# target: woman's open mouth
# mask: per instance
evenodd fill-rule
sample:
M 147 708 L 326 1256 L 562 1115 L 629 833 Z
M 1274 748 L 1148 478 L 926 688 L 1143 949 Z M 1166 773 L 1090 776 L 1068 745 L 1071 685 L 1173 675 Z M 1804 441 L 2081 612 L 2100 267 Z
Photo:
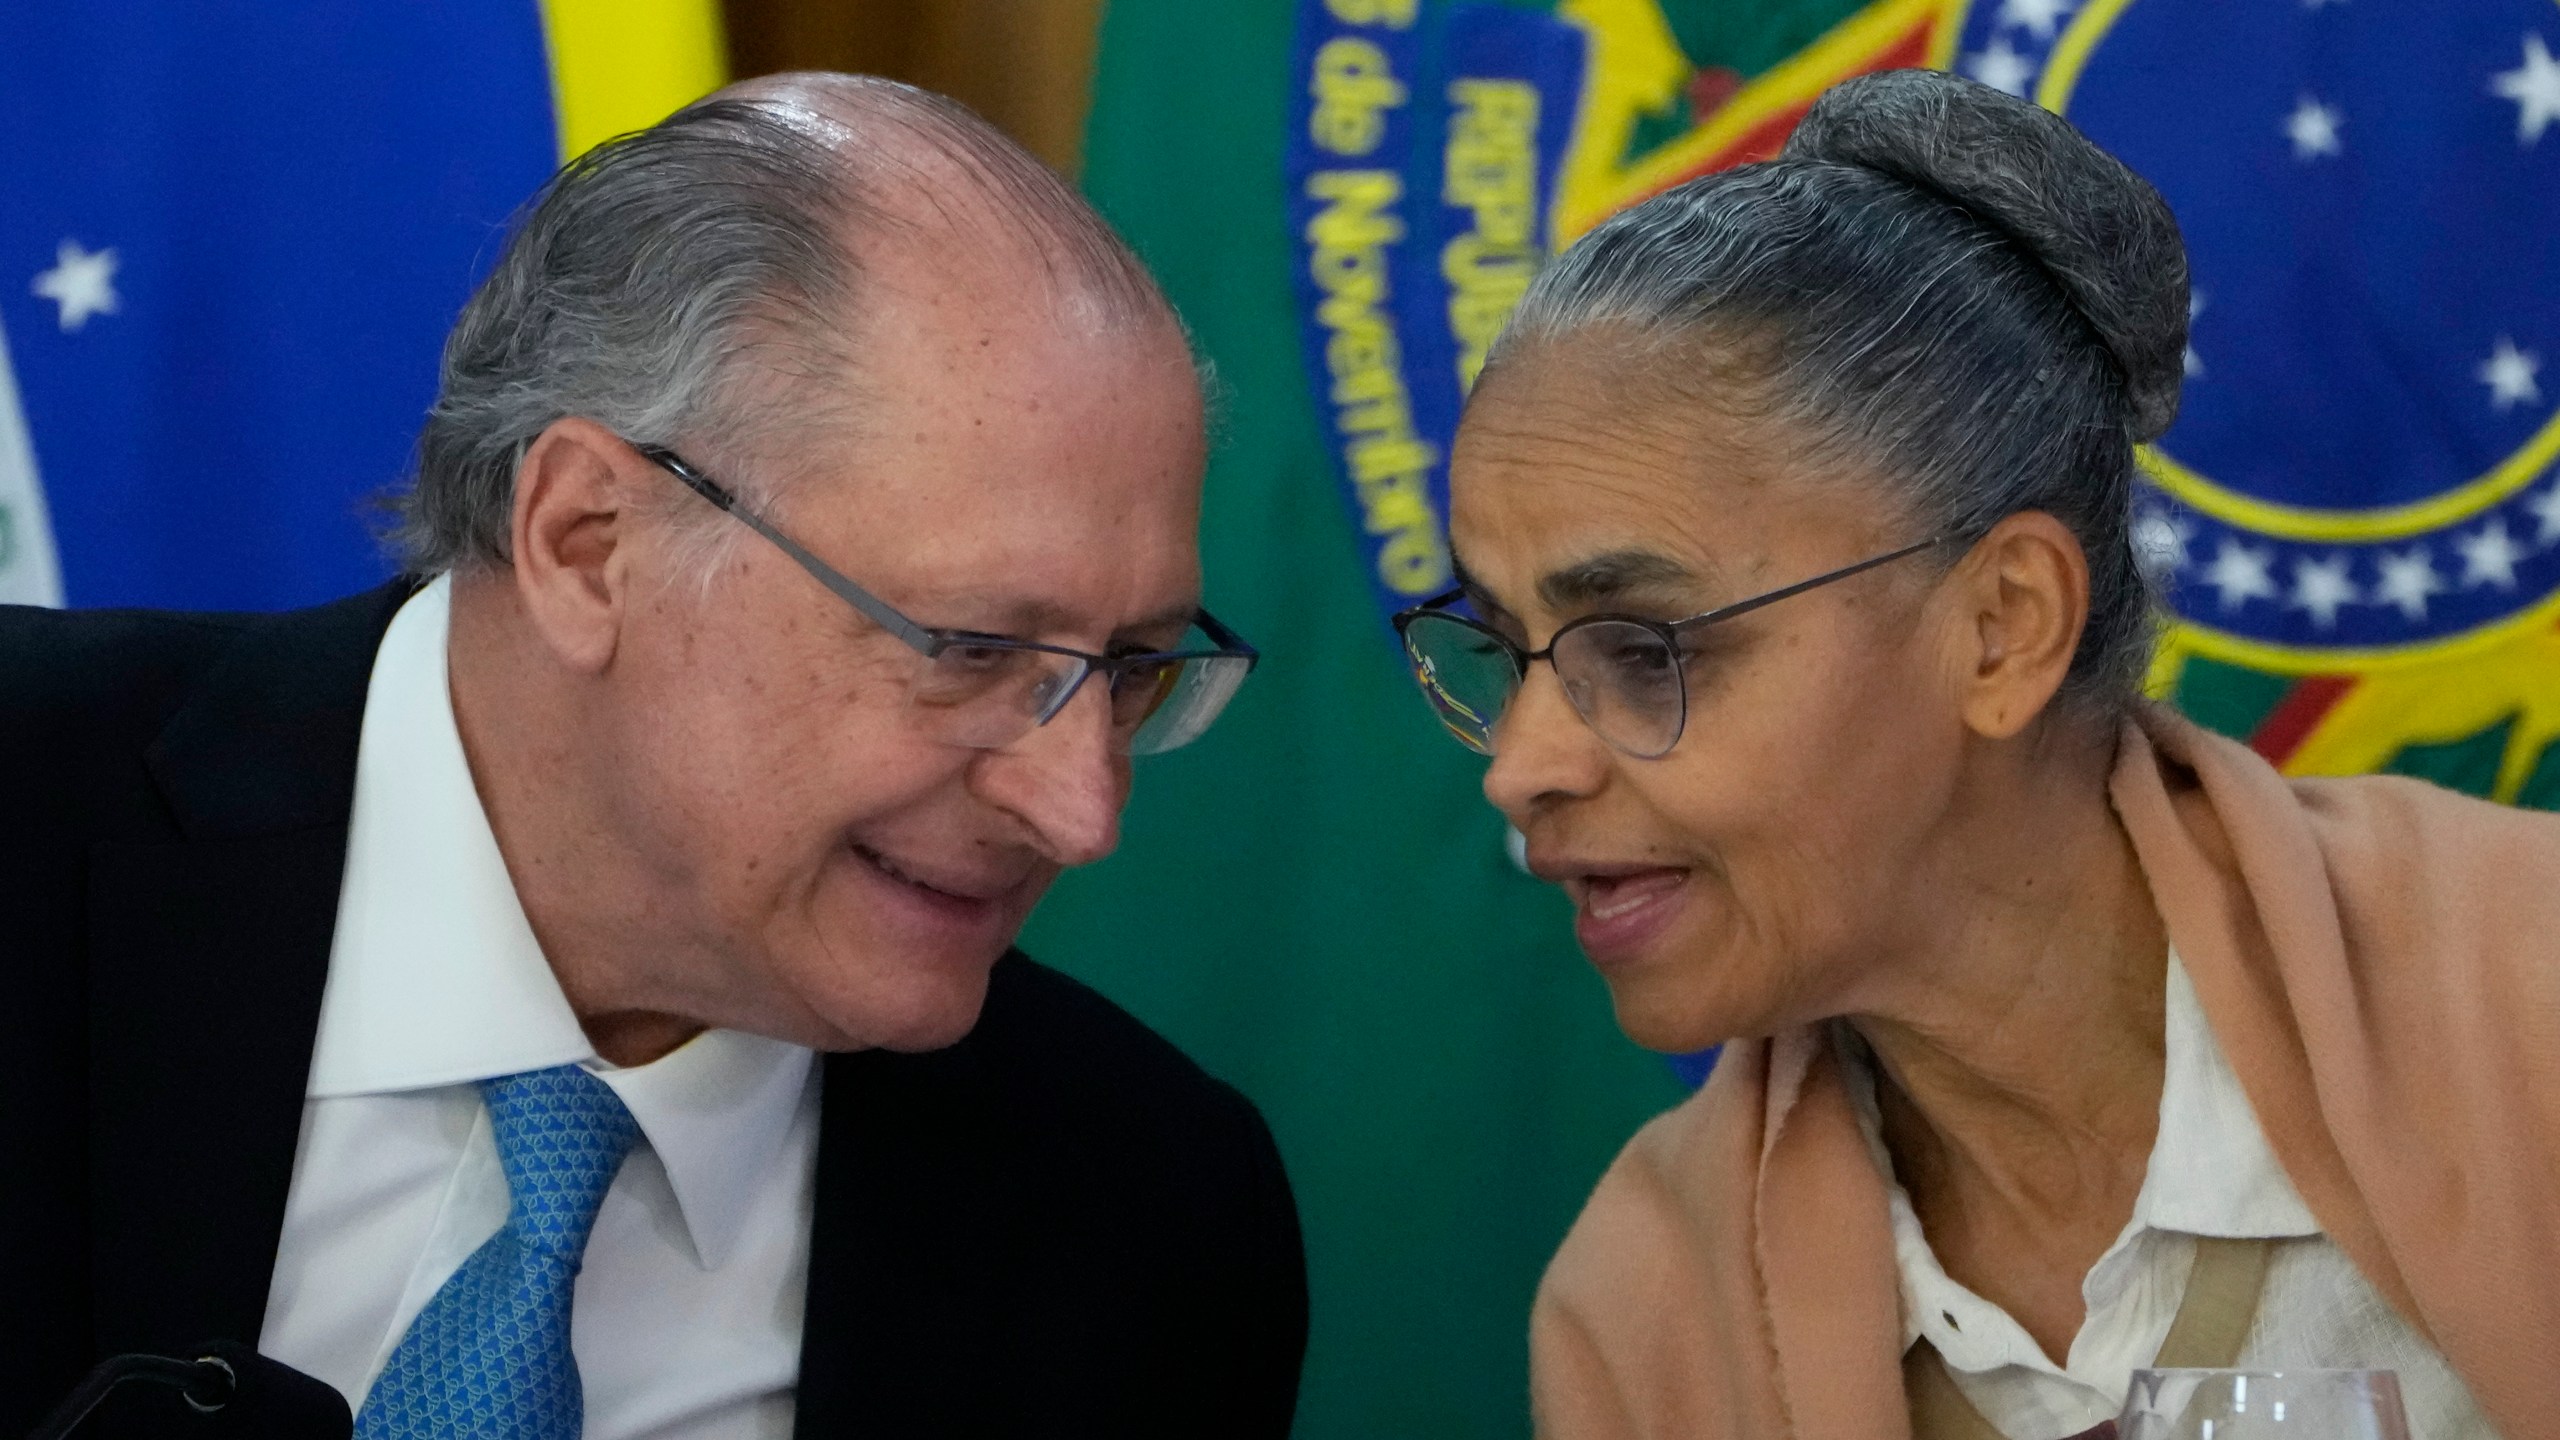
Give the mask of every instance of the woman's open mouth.
M 1564 887 L 1577 906 L 1576 937 L 1591 960 L 1603 968 L 1631 960 L 1668 926 L 1685 901 L 1690 871 L 1666 866 L 1588 871 L 1567 879 Z

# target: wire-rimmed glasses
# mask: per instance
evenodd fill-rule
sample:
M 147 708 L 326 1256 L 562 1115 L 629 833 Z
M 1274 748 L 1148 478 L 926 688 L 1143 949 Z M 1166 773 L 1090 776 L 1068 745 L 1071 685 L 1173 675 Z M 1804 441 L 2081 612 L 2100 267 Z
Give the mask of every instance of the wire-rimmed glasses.
M 1091 677 L 1102 675 L 1110 696 L 1110 736 L 1115 750 L 1136 755 L 1164 753 L 1197 739 L 1219 715 L 1257 662 L 1259 652 L 1203 608 L 1193 612 L 1192 628 L 1207 644 L 1167 650 L 1101 655 L 1009 636 L 921 625 L 830 566 L 741 502 L 737 494 L 665 447 L 634 445 L 636 452 L 775 545 L 820 584 L 923 657 L 910 696 L 910 713 L 938 741 L 968 748 L 998 750 L 1058 715 Z
M 1478 620 L 1452 611 L 1464 590 L 1450 591 L 1393 617 L 1414 677 L 1443 725 L 1462 743 L 1481 754 L 1493 754 L 1495 727 L 1536 661 L 1549 661 L 1577 713 L 1606 744 L 1636 759 L 1655 759 L 1670 752 L 1685 729 L 1688 707 L 1685 637 L 1705 627 L 1938 546 L 1952 537 L 1934 537 L 1768 592 L 1672 622 L 1608 612 L 1580 617 L 1559 627 L 1544 650 L 1529 651 Z

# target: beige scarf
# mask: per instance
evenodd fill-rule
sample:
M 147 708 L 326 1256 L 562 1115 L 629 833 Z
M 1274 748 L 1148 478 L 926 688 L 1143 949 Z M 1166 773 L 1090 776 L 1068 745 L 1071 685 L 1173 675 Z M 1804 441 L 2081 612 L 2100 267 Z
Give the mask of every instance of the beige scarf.
M 2506 1440 L 2560 1440 L 2560 817 L 2502 809 L 2404 779 L 2286 780 L 2247 749 L 2155 710 L 2127 727 L 2110 790 L 2174 944 L 2279 1160 L 2324 1230 L 2404 1317 L 2443 1353 Z M 1909 1440 L 1898 1289 L 1885 1193 L 1828 1045 L 1811 1029 L 1732 1045 L 1701 1094 L 1643 1128 L 1606 1174 L 1546 1274 L 1531 1318 L 1532 1388 L 1540 1435 L 1565 1440 Z

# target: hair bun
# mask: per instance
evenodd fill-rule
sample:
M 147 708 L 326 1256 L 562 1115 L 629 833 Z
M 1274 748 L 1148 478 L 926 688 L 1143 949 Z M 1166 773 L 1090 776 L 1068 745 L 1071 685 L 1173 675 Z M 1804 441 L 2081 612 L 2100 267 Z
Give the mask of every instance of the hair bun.
M 1876 170 L 1951 201 L 2040 261 L 2113 356 L 2125 380 L 2129 428 L 2138 442 L 2163 434 L 2178 411 L 2188 327 L 2188 278 L 2184 246 L 2170 208 L 2154 188 L 2056 114 L 1984 84 L 1943 72 L 1914 69 L 1880 72 L 1850 79 L 1819 96 L 1785 147 L 1784 158 L 1837 162 Z

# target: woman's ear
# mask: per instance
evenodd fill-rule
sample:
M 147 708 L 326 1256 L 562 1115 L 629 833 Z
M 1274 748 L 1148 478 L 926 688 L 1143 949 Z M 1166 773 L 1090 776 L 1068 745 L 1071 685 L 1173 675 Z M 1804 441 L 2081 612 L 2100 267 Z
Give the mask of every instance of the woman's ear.
M 2005 518 L 1977 543 L 1952 577 L 1964 636 L 1958 642 L 1967 673 L 1960 678 L 1963 719 L 1969 728 L 1987 739 L 2006 739 L 2020 732 L 2044 710 L 2069 673 L 2089 611 L 2089 568 L 2083 548 L 2068 528 L 2048 513 L 2025 512 Z

